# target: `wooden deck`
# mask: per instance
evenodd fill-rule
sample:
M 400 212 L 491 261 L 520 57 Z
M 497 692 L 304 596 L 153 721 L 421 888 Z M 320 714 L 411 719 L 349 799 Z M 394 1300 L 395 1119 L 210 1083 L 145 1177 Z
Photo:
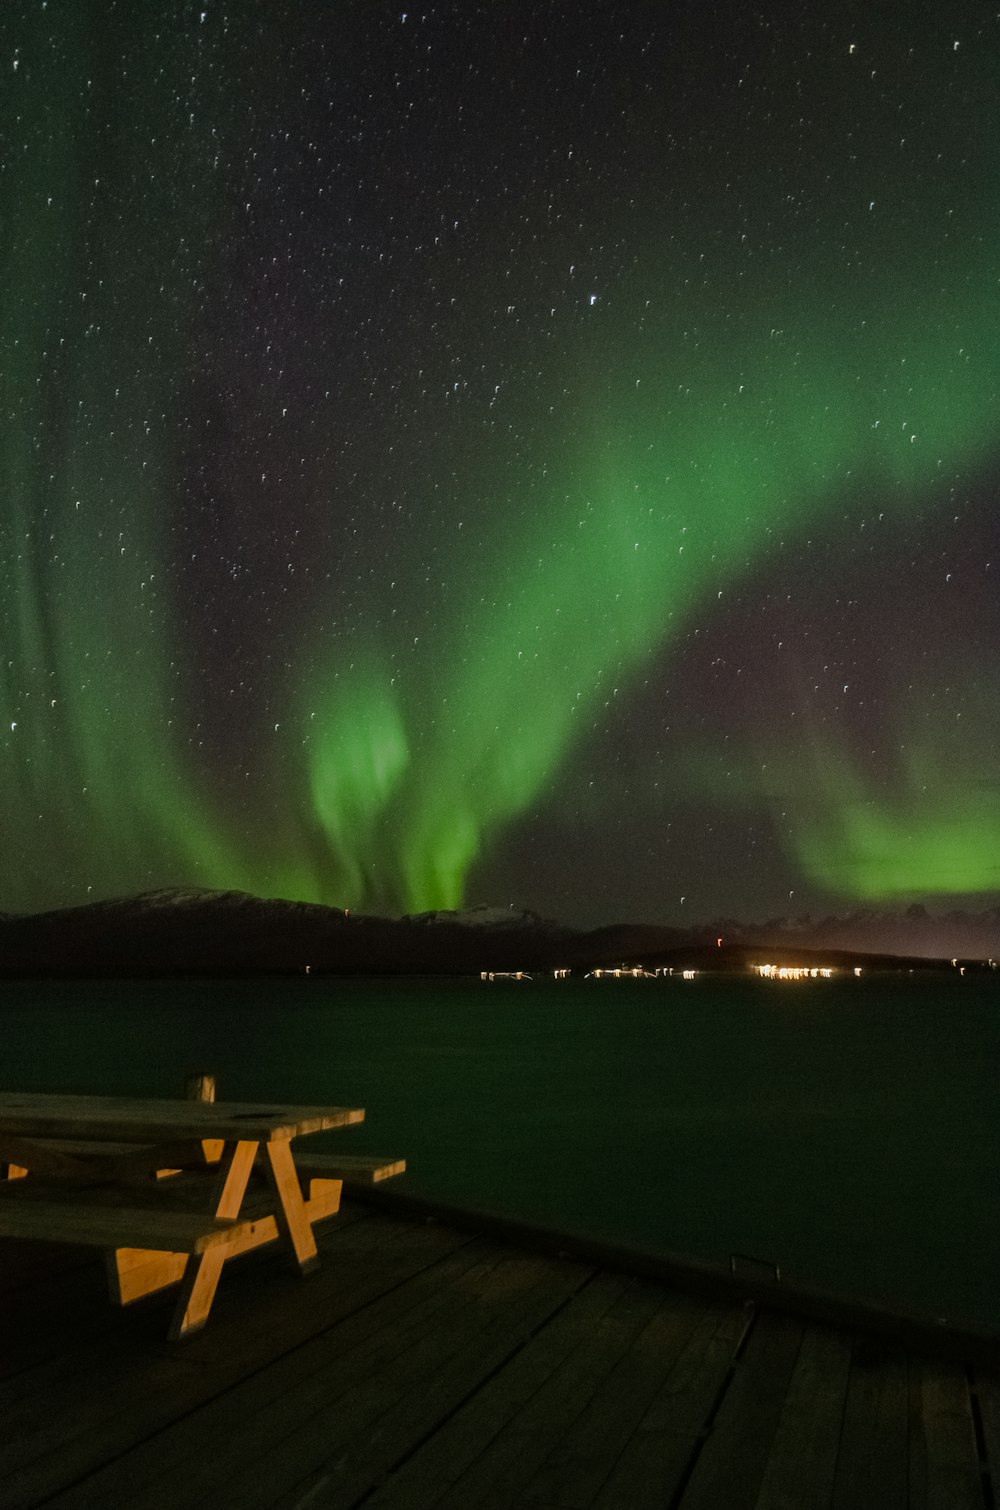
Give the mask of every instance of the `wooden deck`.
M 321 1268 L 305 1280 L 285 1271 L 276 1255 L 253 1254 L 228 1268 L 207 1330 L 182 1344 L 164 1342 L 166 1299 L 121 1312 L 108 1306 L 100 1264 L 82 1253 L 23 1245 L 0 1247 L 0 1506 L 66 1510 L 294 1507 L 586 1510 L 991 1510 L 1000 1500 L 1000 1383 L 995 1373 L 742 1302 L 739 1297 L 701 1298 L 595 1264 L 518 1249 L 494 1237 L 353 1206 L 320 1229 Z

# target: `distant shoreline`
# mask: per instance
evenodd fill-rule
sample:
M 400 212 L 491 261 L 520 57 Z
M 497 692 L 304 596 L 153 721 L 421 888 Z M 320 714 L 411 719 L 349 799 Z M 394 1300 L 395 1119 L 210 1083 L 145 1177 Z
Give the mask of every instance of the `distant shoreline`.
M 531 914 L 481 908 L 465 914 L 441 912 L 397 919 L 360 915 L 322 905 L 260 899 L 244 893 L 163 891 L 27 916 L 0 916 L 0 978 L 101 979 L 316 977 L 464 978 L 490 974 L 567 975 L 575 979 L 595 971 L 634 970 L 660 975 L 688 971 L 748 975 L 761 966 L 853 972 L 979 971 L 996 969 L 1000 953 L 1000 909 L 972 920 L 950 955 L 921 946 L 925 938 L 914 920 L 865 914 L 820 925 L 811 932 L 726 925 L 727 935 L 712 926 L 689 930 L 625 923 L 581 932 Z M 884 938 L 912 943 L 909 949 L 870 946 Z

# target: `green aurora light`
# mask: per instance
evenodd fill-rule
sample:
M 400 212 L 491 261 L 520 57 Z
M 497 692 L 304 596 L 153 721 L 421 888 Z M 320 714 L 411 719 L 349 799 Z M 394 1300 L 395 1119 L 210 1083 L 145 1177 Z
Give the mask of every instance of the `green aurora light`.
M 989 710 L 979 686 L 967 688 L 962 714 L 934 699 L 929 691 L 918 697 L 919 713 L 898 708 L 888 721 L 895 740 L 895 757 L 889 772 L 872 769 L 856 752 L 811 727 L 799 741 L 795 763 L 789 762 L 787 750 L 772 749 L 751 780 L 767 793 L 761 776 L 768 774 L 767 788 L 777 785 L 780 795 L 768 798 L 778 829 L 786 833 L 790 855 L 802 872 L 832 894 L 871 901 L 941 895 L 990 894 L 1000 885 L 1000 792 L 995 771 L 995 748 L 984 735 L 989 728 Z
M 158 50 L 148 34 L 127 97 L 92 108 L 65 81 L 63 51 L 110 88 L 111 73 L 87 48 L 84 6 L 58 51 L 27 58 L 25 88 L 4 104 L 8 127 L 33 147 L 10 161 L 5 183 L 3 525 L 4 569 L 0 826 L 11 858 L 2 902 L 22 907 L 181 882 L 332 902 L 420 909 L 461 905 L 469 875 L 508 829 L 543 800 L 602 709 L 623 705 L 643 667 L 791 532 L 818 529 L 871 492 L 899 523 L 943 504 L 950 486 L 996 458 L 1000 331 L 995 227 L 979 208 L 995 194 L 992 163 L 979 164 L 975 192 L 944 218 L 939 187 L 911 197 L 873 229 L 857 214 L 859 257 L 844 252 L 842 201 L 799 252 L 799 277 L 719 251 L 713 278 L 677 297 L 700 253 L 650 229 L 631 278 L 543 364 L 559 404 L 547 429 L 531 392 L 511 397 L 533 466 L 511 464 L 492 495 L 469 498 L 466 533 L 443 531 L 435 546 L 441 597 L 414 636 L 410 606 L 433 592 L 418 561 L 392 560 L 402 612 L 392 621 L 380 587 L 342 639 L 323 634 L 335 585 L 313 585 L 300 602 L 291 645 L 255 673 L 265 691 L 243 736 L 255 755 L 240 776 L 216 759 L 201 723 L 173 509 L 185 472 L 185 368 L 196 348 L 200 285 L 212 283 L 221 209 L 212 183 L 192 199 L 207 151 L 186 125 L 184 48 Z M 955 786 L 933 730 L 894 767 L 895 789 L 876 796 L 845 750 L 807 751 L 811 782 L 789 800 L 790 851 L 802 871 L 830 890 L 869 898 L 995 889 L 999 829 L 995 802 L 984 822 L 980 786 Z M 117 150 L 107 158 L 105 109 L 115 112 Z M 892 184 L 876 180 L 872 200 L 892 199 Z M 317 483 L 316 501 L 336 494 L 333 478 Z M 482 482 L 475 466 L 455 486 Z M 226 117 L 232 152 L 240 124 Z

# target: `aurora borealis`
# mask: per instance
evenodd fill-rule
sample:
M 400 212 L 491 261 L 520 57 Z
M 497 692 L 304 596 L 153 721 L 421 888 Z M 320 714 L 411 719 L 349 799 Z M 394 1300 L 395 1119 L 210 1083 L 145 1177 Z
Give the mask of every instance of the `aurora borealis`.
M 212 886 L 391 912 L 508 901 L 572 922 L 761 916 L 894 900 L 995 899 L 1000 892 L 996 647 L 1000 640 L 1000 177 L 1000 19 L 971 4 L 876 9 L 619 4 L 241 4 L 12 0 L 2 15 L 2 604 L 0 908 L 32 910 L 161 886 Z

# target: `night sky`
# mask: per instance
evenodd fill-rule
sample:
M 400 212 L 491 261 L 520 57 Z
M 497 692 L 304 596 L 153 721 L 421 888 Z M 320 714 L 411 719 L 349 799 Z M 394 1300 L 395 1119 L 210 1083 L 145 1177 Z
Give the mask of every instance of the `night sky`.
M 0 504 L 0 909 L 33 910 L 165 886 L 229 888 L 393 913 L 493 902 L 580 923 L 813 915 L 865 906 L 979 907 L 1000 898 L 997 647 L 1000 642 L 1000 17 L 977 4 L 454 3 L 5 0 L 0 25 L 2 500 Z

